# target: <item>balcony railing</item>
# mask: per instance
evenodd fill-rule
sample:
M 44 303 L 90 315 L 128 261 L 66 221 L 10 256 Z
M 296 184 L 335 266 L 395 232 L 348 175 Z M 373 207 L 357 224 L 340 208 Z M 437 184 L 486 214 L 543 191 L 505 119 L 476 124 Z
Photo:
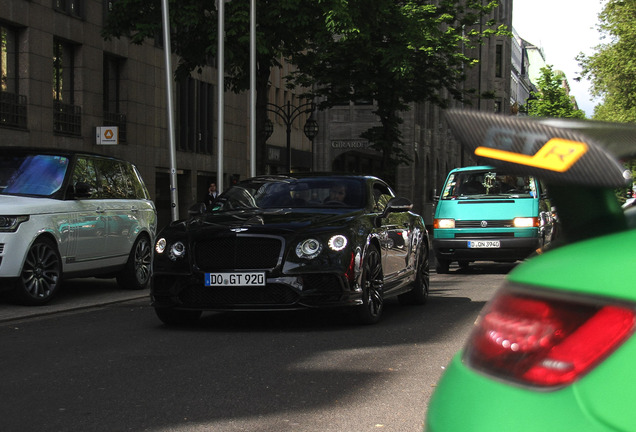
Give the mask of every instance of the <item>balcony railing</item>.
M 81 135 L 81 107 L 69 104 L 66 104 L 55 99 L 53 103 L 54 115 L 54 132 L 69 135 Z
M 104 112 L 104 126 L 117 126 L 119 132 L 118 134 L 120 142 L 126 142 L 126 114 L 109 112 Z
M 27 129 L 27 100 L 25 96 L 7 92 L 0 92 L 0 127 L 6 127 L 23 129 Z

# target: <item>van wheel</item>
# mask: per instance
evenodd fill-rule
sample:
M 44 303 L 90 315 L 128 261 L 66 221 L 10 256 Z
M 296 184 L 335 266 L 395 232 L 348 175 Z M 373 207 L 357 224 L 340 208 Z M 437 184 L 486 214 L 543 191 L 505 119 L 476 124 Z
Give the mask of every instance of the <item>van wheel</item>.
M 436 258 L 436 272 L 439 274 L 445 274 L 449 273 L 450 261 L 443 259 Z
M 18 303 L 28 305 L 42 305 L 49 302 L 58 291 L 62 281 L 62 261 L 54 241 L 46 238 L 40 238 L 35 241 L 27 253 L 21 274 L 15 283 L 15 288 L 7 293 L 9 298 Z
M 147 235 L 142 234 L 136 240 L 130 253 L 125 269 L 116 276 L 118 285 L 122 288 L 132 290 L 139 290 L 147 288 L 150 279 L 151 271 L 151 248 L 150 241 Z

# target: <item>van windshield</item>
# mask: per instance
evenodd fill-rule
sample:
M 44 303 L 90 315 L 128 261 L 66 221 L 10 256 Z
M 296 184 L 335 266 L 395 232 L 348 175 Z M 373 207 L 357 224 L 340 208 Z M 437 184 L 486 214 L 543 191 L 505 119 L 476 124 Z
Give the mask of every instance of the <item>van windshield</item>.
M 491 170 L 485 171 L 472 171 L 457 172 L 450 175 L 445 186 L 441 199 L 445 200 L 460 199 L 475 199 L 501 197 L 512 198 L 537 198 L 536 182 L 532 176 L 522 176 L 500 173 Z
M 49 196 L 58 191 L 61 187 L 67 170 L 69 165 L 69 160 L 66 156 L 30 154 L 32 155 L 12 155 L 0 156 L 0 194 L 17 195 L 44 196 Z

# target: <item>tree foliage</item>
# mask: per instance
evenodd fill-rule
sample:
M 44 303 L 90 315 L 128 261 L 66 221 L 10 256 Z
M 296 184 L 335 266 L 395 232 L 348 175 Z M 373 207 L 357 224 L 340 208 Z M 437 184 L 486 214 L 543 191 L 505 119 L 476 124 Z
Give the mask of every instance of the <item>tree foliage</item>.
M 493 21 L 484 20 L 481 34 L 475 24 L 497 6 L 497 2 L 442 0 L 437 2 L 380 0 L 325 0 L 325 32 L 312 39 L 306 50 L 293 57 L 299 68 L 293 82 L 313 88 L 313 94 L 321 98 L 323 105 L 328 107 L 343 103 L 374 101 L 379 124 L 362 134 L 383 156 L 383 175 L 388 178 L 398 164 L 410 161 L 403 147 L 400 127 L 402 120 L 401 113 L 408 110 L 410 103 L 427 101 L 443 107 L 447 102 L 448 95 L 461 101 L 465 95 L 462 85 L 466 68 L 476 64 L 477 59 L 469 57 L 466 52 L 491 34 L 505 34 L 505 29 L 496 28 Z
M 440 0 L 433 2 L 418 0 L 395 1 L 391 0 L 258 0 L 257 5 L 257 130 L 263 130 L 267 113 L 267 92 L 271 68 L 280 66 L 282 58 L 298 67 L 295 74 L 289 77 L 289 87 L 306 88 L 306 97 L 320 97 L 321 109 L 350 101 L 375 101 L 379 125 L 370 129 L 363 134 L 382 155 L 386 172 L 409 159 L 401 148 L 401 113 L 408 109 L 410 103 L 428 101 L 444 107 L 448 94 L 459 100 L 465 95 L 462 85 L 465 69 L 478 61 L 466 55 L 467 50 L 490 35 L 506 33 L 483 19 L 497 6 L 497 1 L 471 0 Z M 207 64 L 217 53 L 217 12 L 214 0 L 169 0 L 172 48 L 179 58 L 177 77 L 185 76 Z M 225 70 L 227 87 L 237 93 L 249 88 L 249 1 L 231 1 L 226 6 Z M 126 36 L 134 43 L 161 36 L 161 0 L 119 0 L 114 3 L 104 33 L 106 38 Z M 257 170 L 263 173 L 265 141 L 259 134 L 257 142 Z
M 582 69 L 582 76 L 587 78 L 591 81 L 592 94 L 602 99 L 602 102 L 595 107 L 594 119 L 598 120 L 622 122 L 632 122 L 636 121 L 636 53 L 636 0 L 608 0 L 599 17 L 599 31 L 606 42 L 595 47 L 595 53 L 588 57 L 581 52 L 577 58 Z
M 529 116 L 546 117 L 571 118 L 585 118 L 585 113 L 581 110 L 575 108 L 572 98 L 567 93 L 563 84 L 565 76 L 562 72 L 554 71 L 551 65 L 541 68 L 541 75 L 538 81 L 538 87 L 539 91 L 532 93 L 532 97 L 528 102 L 528 112 Z

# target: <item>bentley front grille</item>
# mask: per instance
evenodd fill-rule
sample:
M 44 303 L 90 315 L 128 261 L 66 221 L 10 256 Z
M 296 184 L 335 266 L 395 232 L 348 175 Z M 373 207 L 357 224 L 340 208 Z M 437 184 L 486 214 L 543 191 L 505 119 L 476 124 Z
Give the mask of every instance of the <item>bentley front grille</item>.
M 265 270 L 274 268 L 280 262 L 283 249 L 283 240 L 278 237 L 274 237 L 243 235 L 235 235 L 237 236 L 210 239 L 198 241 L 195 246 L 195 258 L 196 264 L 202 271 L 229 270 Z

